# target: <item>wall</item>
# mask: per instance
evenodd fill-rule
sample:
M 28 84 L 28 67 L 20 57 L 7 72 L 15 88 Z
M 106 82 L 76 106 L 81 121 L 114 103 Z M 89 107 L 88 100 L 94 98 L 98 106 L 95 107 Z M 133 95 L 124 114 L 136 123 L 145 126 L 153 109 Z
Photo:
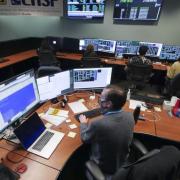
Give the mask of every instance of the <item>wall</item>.
M 143 41 L 156 42 L 161 42 L 163 43 L 180 45 L 180 34 L 179 36 L 180 28 L 179 24 L 180 20 L 180 1 L 174 0 L 165 0 L 162 10 L 161 14 L 160 19 L 157 25 L 133 25 L 113 24 L 112 15 L 113 17 L 113 7 L 114 1 L 110 0 L 107 0 L 105 15 L 104 21 L 99 23 L 90 21 L 70 20 L 62 17 L 63 6 L 61 6 L 61 10 L 60 17 L 43 17 L 9 16 L 0 16 L 0 41 L 1 41 L 26 37 L 32 37 L 57 36 L 78 37 L 76 38 L 89 37 L 93 38 L 116 39 L 139 40 Z

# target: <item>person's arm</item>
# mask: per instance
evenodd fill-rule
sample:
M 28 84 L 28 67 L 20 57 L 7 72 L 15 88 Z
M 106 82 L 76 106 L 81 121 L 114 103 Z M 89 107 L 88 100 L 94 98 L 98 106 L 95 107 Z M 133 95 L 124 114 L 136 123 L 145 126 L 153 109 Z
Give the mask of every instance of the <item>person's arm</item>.
M 94 130 L 92 126 L 93 126 L 91 122 L 90 124 L 88 118 L 86 118 L 86 116 L 82 114 L 83 115 L 80 115 L 79 119 L 81 124 L 80 125 L 80 129 L 81 137 L 82 141 L 87 143 L 91 142 L 92 139 L 94 135 Z

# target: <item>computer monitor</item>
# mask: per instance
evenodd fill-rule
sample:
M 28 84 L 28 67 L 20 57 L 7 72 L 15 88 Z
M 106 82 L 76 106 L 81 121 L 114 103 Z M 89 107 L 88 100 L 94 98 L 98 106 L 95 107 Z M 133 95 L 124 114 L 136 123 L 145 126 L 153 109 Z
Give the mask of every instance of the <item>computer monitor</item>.
M 123 40 L 119 40 L 118 42 L 117 40 L 116 46 L 116 50 L 115 54 L 116 58 L 123 57 L 124 54 L 129 54 L 136 55 L 138 51 L 139 47 L 139 41 L 133 41 Z
M 146 54 L 148 56 L 155 57 L 159 57 L 160 55 L 160 54 L 163 44 L 159 43 L 144 42 L 140 42 L 139 45 L 142 46 L 143 45 L 148 46 L 149 49 L 148 50 Z
M 98 52 L 102 52 L 114 54 L 115 53 L 116 41 L 112 40 L 108 40 L 100 39 L 98 42 Z
M 172 61 L 176 61 L 180 56 L 180 46 L 168 45 L 163 45 L 160 55 L 159 59 Z
M 156 21 L 159 19 L 160 11 L 162 6 L 163 0 L 115 0 L 114 8 L 114 12 L 113 19 L 117 21 Z
M 109 68 L 90 68 L 74 69 L 73 72 L 74 85 L 74 89 L 99 89 L 103 88 L 109 84 L 110 84 L 111 80 L 112 68 L 108 67 Z
M 80 39 L 79 44 L 79 49 L 80 51 L 85 50 L 86 50 L 87 46 L 90 44 L 92 44 L 94 48 L 94 51 L 97 51 L 98 49 L 98 43 L 99 39 Z
M 105 4 L 105 0 L 85 0 L 81 1 L 77 0 L 65 0 L 64 9 L 64 13 L 68 18 L 75 19 L 102 19 L 104 18 Z
M 64 95 L 65 94 L 73 91 L 73 83 L 72 74 L 72 70 L 67 70 L 69 71 L 65 71 L 48 76 L 45 76 L 37 79 L 38 91 L 39 91 L 40 99 L 41 102 L 55 98 L 60 95 Z
M 16 121 L 26 113 L 29 111 L 39 103 L 39 96 L 36 82 L 33 71 L 28 71 L 20 75 L 14 77 L 10 79 L 6 80 L 0 84 L 0 132 L 1 132 L 10 125 Z

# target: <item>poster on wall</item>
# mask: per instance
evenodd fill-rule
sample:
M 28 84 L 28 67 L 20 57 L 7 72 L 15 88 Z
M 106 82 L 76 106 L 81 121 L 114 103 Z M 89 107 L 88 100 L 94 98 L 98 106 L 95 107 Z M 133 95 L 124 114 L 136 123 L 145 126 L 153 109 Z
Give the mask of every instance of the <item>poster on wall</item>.
M 19 15 L 36 16 L 60 16 L 60 1 L 62 0 L 0 0 L 0 15 Z

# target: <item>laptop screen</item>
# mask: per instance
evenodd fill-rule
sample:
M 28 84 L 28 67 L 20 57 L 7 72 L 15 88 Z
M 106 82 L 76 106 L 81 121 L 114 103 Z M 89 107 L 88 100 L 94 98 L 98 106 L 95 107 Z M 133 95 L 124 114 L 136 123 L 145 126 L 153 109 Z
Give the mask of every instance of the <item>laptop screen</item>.
M 32 115 L 18 127 L 14 130 L 14 132 L 17 137 L 20 141 L 22 145 L 25 149 L 28 149 L 34 142 L 43 132 L 46 129 L 42 121 L 36 112 Z

